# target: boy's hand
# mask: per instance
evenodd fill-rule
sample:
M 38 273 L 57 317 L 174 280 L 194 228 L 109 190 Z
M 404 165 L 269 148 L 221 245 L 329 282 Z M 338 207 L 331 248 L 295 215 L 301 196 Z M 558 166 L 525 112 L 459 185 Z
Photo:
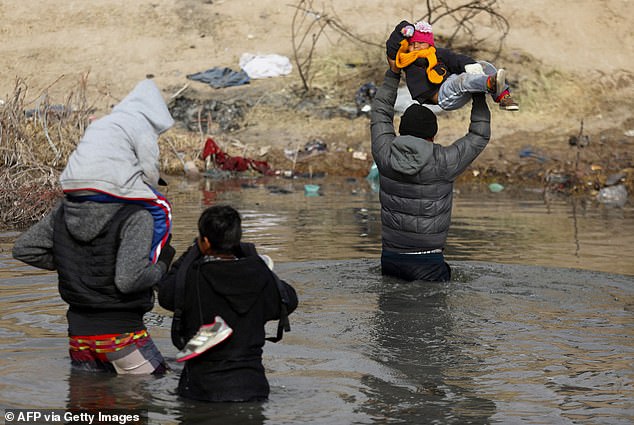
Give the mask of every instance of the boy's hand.
M 175 249 L 170 245 L 171 239 L 171 234 L 169 234 L 167 243 L 163 247 L 156 263 L 161 263 L 165 266 L 165 270 L 168 271 L 175 254 Z
M 404 20 L 398 24 L 390 35 L 386 43 L 386 53 L 388 58 L 394 60 L 396 59 L 396 55 L 400 47 L 400 42 L 405 38 L 401 30 L 405 27 L 412 24 Z

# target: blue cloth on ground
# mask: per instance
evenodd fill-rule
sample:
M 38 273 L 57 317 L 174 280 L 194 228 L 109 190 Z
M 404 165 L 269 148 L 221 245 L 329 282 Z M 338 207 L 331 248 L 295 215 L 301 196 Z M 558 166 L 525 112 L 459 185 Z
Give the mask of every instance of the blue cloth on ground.
M 188 80 L 189 79 L 206 83 L 215 88 L 220 88 L 248 84 L 250 80 L 248 74 L 244 71 L 235 71 L 229 68 L 223 67 L 215 67 L 208 70 L 192 74 L 187 75 Z

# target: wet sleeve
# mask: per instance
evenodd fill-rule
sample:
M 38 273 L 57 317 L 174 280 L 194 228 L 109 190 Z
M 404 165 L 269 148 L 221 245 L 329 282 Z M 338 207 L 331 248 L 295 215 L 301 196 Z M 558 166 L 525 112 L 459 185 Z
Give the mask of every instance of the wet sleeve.
M 59 204 L 54 210 L 37 223 L 31 227 L 18 237 L 12 249 L 12 256 L 16 259 L 32 266 L 48 270 L 56 270 L 53 253 L 53 240 L 54 220 L 55 214 L 59 208 Z
M 154 229 L 153 218 L 147 210 L 140 210 L 129 217 L 121 231 L 121 239 L 117 256 L 115 279 L 115 284 L 122 293 L 132 293 L 145 290 L 155 285 L 163 275 L 167 271 L 161 263 L 154 264 L 149 260 L 149 256 Z

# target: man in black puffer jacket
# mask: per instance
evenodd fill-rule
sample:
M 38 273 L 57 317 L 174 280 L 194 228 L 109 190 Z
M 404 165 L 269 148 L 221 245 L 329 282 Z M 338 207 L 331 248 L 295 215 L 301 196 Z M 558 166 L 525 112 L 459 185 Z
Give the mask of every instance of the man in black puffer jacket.
M 382 234 L 382 273 L 406 280 L 449 281 L 451 277 L 450 267 L 444 260 L 443 253 L 451 220 L 452 200 L 454 181 L 485 148 L 490 138 L 490 114 L 484 94 L 474 94 L 469 132 L 447 147 L 433 142 L 437 129 L 436 117 L 431 110 L 419 104 L 413 104 L 403 113 L 397 137 L 393 124 L 395 104 L 400 77 L 400 70 L 388 56 L 390 68 L 386 71 L 383 84 L 378 90 L 372 105 L 371 122 L 372 153 L 380 175 L 380 191 Z

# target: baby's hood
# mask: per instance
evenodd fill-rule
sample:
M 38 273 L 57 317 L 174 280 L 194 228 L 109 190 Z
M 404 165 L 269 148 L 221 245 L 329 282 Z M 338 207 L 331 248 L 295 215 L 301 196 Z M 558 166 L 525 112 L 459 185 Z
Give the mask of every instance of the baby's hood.
M 157 142 L 160 134 L 170 128 L 174 122 L 159 89 L 152 80 L 143 80 L 118 104 L 112 109 L 111 113 L 93 122 L 87 129 L 76 149 L 70 157 L 66 168 L 60 178 L 64 190 L 92 188 L 124 197 L 138 197 L 146 198 L 156 196 L 145 185 L 157 186 L 159 179 L 159 147 Z
M 173 119 L 159 89 L 156 85 L 153 80 L 147 79 L 138 83 L 134 89 L 119 103 L 112 109 L 111 116 L 120 113 L 134 115 L 139 114 L 145 117 L 147 121 L 153 128 L 158 136 L 170 128 L 174 123 Z

